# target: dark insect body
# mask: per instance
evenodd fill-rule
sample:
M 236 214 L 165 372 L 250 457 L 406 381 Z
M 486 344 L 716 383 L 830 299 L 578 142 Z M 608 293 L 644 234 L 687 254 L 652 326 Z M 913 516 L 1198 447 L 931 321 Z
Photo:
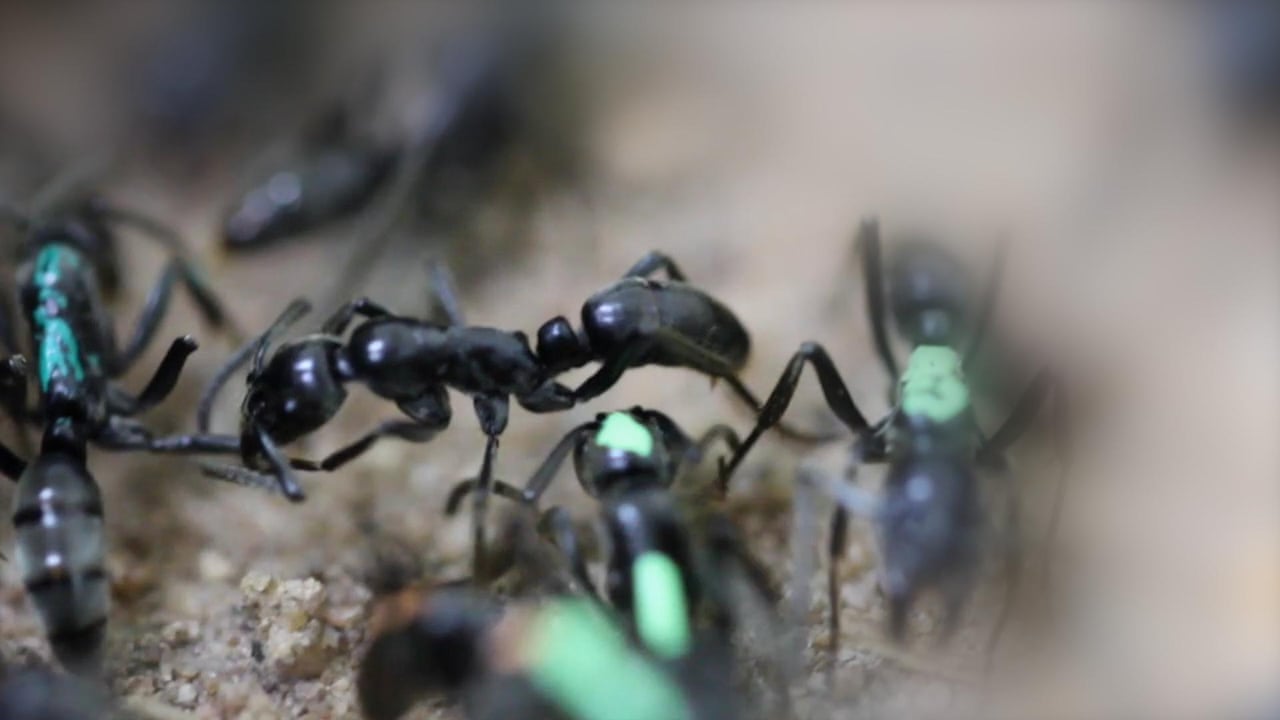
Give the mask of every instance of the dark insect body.
M 735 375 L 749 347 L 745 329 L 721 303 L 682 282 L 658 283 L 643 277 L 665 267 L 675 277 L 683 277 L 669 257 L 653 252 L 636 264 L 621 282 L 592 298 L 584 307 L 585 331 L 578 335 L 562 317 L 543 324 L 534 350 L 523 333 L 466 325 L 445 269 L 435 265 L 435 290 L 449 322 L 442 324 L 399 316 L 365 298 L 346 304 L 324 323 L 320 333 L 279 346 L 268 360 L 265 354 L 273 336 L 297 320 L 310 307 L 300 300 L 291 305 L 265 334 L 240 350 L 206 389 L 199 415 L 199 430 L 207 433 L 212 402 L 230 375 L 253 356 L 241 413 L 240 437 L 205 435 L 176 442 L 185 451 L 197 445 L 214 452 L 238 452 L 246 468 L 215 466 L 206 469 L 220 478 L 258 487 L 274 480 L 291 500 L 304 498 L 290 467 L 332 471 L 365 452 L 384 436 L 425 443 L 446 427 L 452 419 L 447 390 L 451 388 L 470 395 L 488 441 L 473 504 L 477 561 L 483 556 L 485 514 L 499 438 L 506 426 L 511 397 L 534 413 L 559 412 L 607 390 L 628 369 L 651 363 L 686 367 L 727 381 L 752 403 L 756 402 Z M 330 421 L 345 401 L 347 383 L 360 382 L 378 396 L 393 401 L 408 419 L 388 421 L 318 463 L 285 459 L 278 446 L 309 434 Z M 603 367 L 574 392 L 554 381 L 556 375 L 595 360 Z M 343 338 L 357 315 L 364 319 Z
M 696 441 L 687 435 L 665 413 L 639 408 L 605 414 L 570 431 L 555 447 L 522 491 L 498 481 L 496 493 L 535 507 L 571 452 L 576 475 L 584 491 L 599 502 L 601 519 L 608 539 L 605 594 L 611 605 L 627 617 L 637 638 L 660 657 L 678 657 L 687 652 L 690 638 L 671 631 L 687 625 L 696 617 L 710 617 L 719 632 L 727 633 L 733 629 L 733 604 L 726 586 L 732 573 L 739 572 L 768 606 L 777 601 L 766 572 L 748 551 L 727 517 L 704 511 L 695 529 L 686 507 L 672 490 L 682 466 L 699 461 L 707 449 L 721 440 L 733 451 L 738 443 L 736 435 L 727 426 L 715 426 Z M 542 512 L 539 524 L 565 556 L 578 584 L 593 596 L 596 592 L 573 520 L 564 508 L 556 506 Z M 452 514 L 476 484 L 470 479 L 457 485 L 450 495 L 445 512 Z
M 453 588 L 432 591 L 408 590 L 381 600 L 375 613 L 374 638 L 360 668 L 357 685 L 363 711 L 371 720 L 394 720 L 420 699 L 435 694 L 460 699 L 465 716 L 477 720 L 504 718 L 599 720 L 661 718 L 672 720 L 727 720 L 738 715 L 724 655 L 701 647 L 678 660 L 661 660 L 632 643 L 598 603 L 584 598 L 556 597 L 538 604 L 514 603 L 504 606 L 488 595 Z
M 87 199 L 66 213 L 30 218 L 14 210 L 10 214 L 24 233 L 24 263 L 18 273 L 20 305 L 36 367 L 39 407 L 27 408 L 27 368 L 16 347 L 7 312 L 0 322 L 1 334 L 12 356 L 0 369 L 1 402 L 17 423 L 38 422 L 44 427 L 39 452 L 30 464 L 0 444 L 0 472 L 18 482 L 14 513 L 19 561 L 27 588 L 46 626 L 56 656 L 72 670 L 95 669 L 107 618 L 108 590 L 103 566 L 102 503 L 95 480 L 84 462 L 89 441 L 116 450 L 144 450 L 151 432 L 130 418 L 156 405 L 171 392 L 195 343 L 189 336 L 175 339 L 145 389 L 135 397 L 113 382 L 132 367 L 153 338 L 166 309 L 173 283 L 181 281 L 191 290 L 210 324 L 223 325 L 223 312 L 192 266 L 176 255 L 151 293 L 133 336 L 125 347 L 119 347 L 99 288 L 98 267 L 114 272 L 114 240 L 107 227 L 116 221 L 133 223 L 152 233 L 163 233 L 151 220 Z
M 890 301 L 897 328 L 913 347 L 906 370 L 900 376 L 887 331 L 878 224 L 864 221 L 858 239 L 869 314 L 877 351 L 888 374 L 894 379 L 892 411 L 873 425 L 859 409 L 823 346 L 806 342 L 791 359 L 765 405 L 758 422 L 722 473 L 725 483 L 761 434 L 786 412 L 806 364 L 813 365 L 828 407 L 856 436 L 854 463 L 888 462 L 883 499 L 866 498 L 855 488 L 841 486 L 831 532 L 828 592 L 830 597 L 833 648 L 839 639 L 839 594 L 836 563 L 844 545 L 850 511 L 875 519 L 883 552 L 882 589 L 888 597 L 890 633 L 901 638 L 912 602 L 925 587 L 941 590 L 947 609 L 945 627 L 953 626 L 973 583 L 984 524 L 977 479 L 980 468 L 1004 474 L 1006 450 L 1022 435 L 1052 390 L 1058 412 L 1060 455 L 1066 457 L 1062 397 L 1048 371 L 1040 371 L 996 432 L 984 438 L 972 410 L 970 389 L 964 374 L 978 352 L 994 303 L 1001 262 L 998 258 L 974 317 L 967 312 L 967 292 L 958 263 L 936 246 L 925 243 L 905 244 L 892 267 Z M 1006 542 L 1009 594 L 1014 589 L 1021 560 L 1017 541 Z M 994 644 L 1004 620 L 1003 612 L 991 639 Z M 1010 535 L 1015 521 L 1010 503 Z

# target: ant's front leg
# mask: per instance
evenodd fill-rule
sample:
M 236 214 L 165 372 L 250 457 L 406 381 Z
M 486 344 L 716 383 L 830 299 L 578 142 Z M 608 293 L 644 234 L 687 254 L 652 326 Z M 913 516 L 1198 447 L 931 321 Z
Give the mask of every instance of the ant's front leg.
M 174 283 L 181 279 L 192 290 L 203 315 L 213 327 L 222 327 L 225 321 L 225 315 L 218 301 L 211 294 L 206 294 L 198 283 L 190 277 L 191 269 L 184 266 L 179 258 L 170 259 L 160 278 L 149 293 L 133 334 L 123 350 L 118 351 L 109 361 L 110 374 L 115 378 L 128 371 L 150 344 L 168 309 Z M 111 336 L 110 330 L 104 334 Z
M 650 251 L 632 266 L 622 277 L 626 278 L 637 277 L 646 278 L 661 270 L 665 270 L 670 280 L 680 282 L 686 282 L 686 277 L 671 257 L 659 251 Z
M 819 343 L 805 342 L 795 353 L 784 370 L 777 383 L 761 410 L 755 426 L 726 466 L 721 479 L 721 489 L 727 491 L 728 482 L 733 472 L 763 433 L 778 423 L 786 411 L 796 391 L 805 363 L 812 364 L 817 375 L 828 407 L 847 428 L 860 436 L 872 428 L 850 395 L 846 385 L 826 351 Z
M 370 318 L 388 317 L 394 315 L 390 310 L 366 297 L 362 297 L 345 304 L 323 323 L 321 331 L 325 335 L 341 336 L 355 316 Z
M 598 600 L 599 596 L 598 590 L 592 580 L 588 569 L 582 540 L 571 515 L 562 506 L 553 506 L 544 512 L 539 521 L 539 531 L 550 537 L 551 541 L 567 560 L 571 574 L 589 596 Z
M 509 414 L 509 401 L 506 396 L 496 395 L 479 395 L 474 397 L 474 407 L 481 428 L 487 437 L 485 452 L 473 499 L 473 576 L 482 578 L 486 557 L 486 521 L 487 505 L 493 479 L 493 469 L 499 444 L 499 437 L 507 426 Z

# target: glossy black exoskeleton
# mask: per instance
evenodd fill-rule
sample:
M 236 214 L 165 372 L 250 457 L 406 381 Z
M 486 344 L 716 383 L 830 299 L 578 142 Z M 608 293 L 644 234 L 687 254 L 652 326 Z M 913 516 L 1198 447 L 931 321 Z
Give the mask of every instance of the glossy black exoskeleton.
M 282 240 L 314 231 L 330 223 L 351 217 L 366 208 L 394 173 L 398 149 L 360 136 L 348 127 L 347 110 L 340 107 L 325 119 L 320 129 L 304 145 L 295 161 L 274 171 L 262 182 L 248 189 L 233 205 L 223 225 L 222 244 L 229 251 L 249 251 L 268 247 Z
M 965 372 L 973 363 L 994 305 L 1003 252 L 1002 247 L 975 314 L 967 310 L 970 293 L 958 263 L 937 246 L 922 242 L 906 243 L 892 263 L 890 305 L 899 332 L 913 347 L 907 368 L 900 374 L 887 331 L 878 224 L 871 220 L 862 224 L 858 239 L 868 310 L 877 352 L 894 383 L 891 393 L 893 408 L 874 425 L 860 411 L 825 348 L 814 342 L 805 343 L 790 361 L 762 410 L 759 420 L 722 473 L 724 483 L 764 431 L 787 411 L 806 363 L 813 365 L 829 409 L 855 434 L 854 463 L 889 462 L 882 499 L 865 498 L 856 488 L 841 486 L 831 534 L 828 590 L 831 604 L 832 643 L 838 642 L 839 598 L 836 563 L 844 544 L 850 511 L 875 518 L 879 533 L 883 564 L 881 586 L 889 601 L 891 634 L 902 637 L 911 603 L 923 588 L 933 587 L 943 592 L 947 609 L 946 627 L 952 627 L 971 588 L 984 525 L 978 493 L 978 469 L 1003 472 L 1005 451 L 1022 435 L 1052 391 L 1057 414 L 1059 454 L 1066 460 L 1064 398 L 1047 370 L 1037 374 L 1001 427 L 986 437 L 977 425 Z M 1010 514 L 1006 561 L 1011 594 L 1022 561 Z M 993 643 L 1003 623 L 1003 614 L 993 635 Z
M 684 657 L 675 660 L 658 658 L 630 642 L 600 605 L 592 600 L 561 596 L 536 604 L 519 602 L 503 605 L 489 595 L 469 590 L 446 588 L 427 591 L 413 588 L 379 600 L 374 614 L 373 640 L 360 666 L 357 687 L 364 715 L 374 720 L 394 720 L 409 710 L 418 700 L 434 695 L 460 700 L 464 715 L 472 720 L 571 718 L 602 720 L 618 716 L 618 707 L 627 707 L 626 717 L 659 717 L 674 720 L 727 720 L 738 716 L 739 705 L 732 690 L 732 665 L 722 643 L 699 643 Z
M 494 492 L 534 508 L 571 453 L 580 486 L 599 503 L 600 518 L 607 537 L 605 595 L 611 605 L 627 618 L 634 636 L 652 653 L 671 660 L 689 653 L 688 638 L 673 637 L 667 629 L 710 619 L 715 635 L 726 639 L 740 620 L 730 583 L 741 580 L 767 607 L 776 604 L 776 594 L 767 572 L 749 552 L 729 518 L 697 503 L 673 487 L 686 466 L 698 462 L 710 447 L 721 441 L 732 451 L 738 447 L 737 437 L 729 427 L 717 424 L 696 441 L 663 413 L 638 407 L 606 414 L 573 429 L 558 443 L 522 490 L 498 481 Z M 542 512 L 539 526 L 562 553 L 578 585 L 593 596 L 596 592 L 575 523 L 563 507 L 555 506 Z M 458 484 L 447 499 L 446 512 L 452 514 L 476 484 L 470 480 Z
M 106 578 L 103 569 L 102 506 L 96 484 L 84 461 L 88 442 L 119 450 L 144 450 L 151 432 L 130 418 L 156 405 L 170 393 L 196 343 L 189 336 L 175 339 L 145 389 L 135 397 L 114 382 L 134 365 L 157 331 L 175 282 L 182 281 L 192 292 L 210 324 L 222 325 L 223 311 L 186 260 L 176 255 L 151 293 L 130 342 L 120 348 L 99 288 L 98 267 L 112 267 L 114 240 L 103 233 L 110 221 L 129 221 L 152 232 L 162 232 L 153 222 L 94 201 L 84 201 L 63 214 L 37 215 L 33 220 L 16 211 L 10 213 L 25 234 L 23 244 L 24 263 L 18 273 L 20 305 L 37 371 L 39 407 L 27 408 L 26 363 L 16 356 L 0 367 L 1 402 L 15 420 L 39 422 L 44 428 L 39 454 L 30 464 L 0 445 L 0 472 L 19 483 L 14 518 L 17 534 L 18 556 L 29 592 L 45 623 L 55 652 L 63 663 L 75 669 L 91 669 L 96 663 L 107 614 Z M 17 352 L 9 317 L 2 317 L 0 334 L 12 354 Z
M 246 468 L 211 466 L 206 469 L 224 479 L 260 486 L 267 477 L 255 470 L 268 470 L 289 498 L 300 501 L 304 496 L 278 447 L 312 432 L 331 420 L 346 399 L 346 383 L 362 383 L 378 396 L 394 402 L 407 419 L 390 420 L 317 464 L 294 463 L 307 469 L 334 470 L 368 450 L 379 439 L 387 436 L 425 443 L 450 424 L 449 387 L 471 396 L 483 432 L 489 437 L 480 476 L 490 479 L 500 436 L 506 428 L 511 397 L 532 412 L 558 412 L 574 405 L 571 391 L 555 382 L 544 358 L 535 355 L 523 333 L 465 324 L 446 272 L 437 265 L 435 288 L 449 317 L 446 325 L 404 317 L 363 298 L 347 304 L 324 323 L 320 333 L 279 346 L 267 360 L 266 354 L 273 335 L 297 320 L 310 307 L 302 300 L 291 305 L 269 331 L 239 352 L 209 385 L 201 402 L 198 421 L 201 432 L 207 432 L 211 405 L 228 378 L 252 355 L 253 360 L 241 409 L 240 441 L 226 446 L 239 452 Z M 477 493 L 477 516 L 484 514 L 486 493 Z M 220 436 L 203 436 L 205 448 L 214 448 Z M 477 521 L 476 543 L 483 546 L 483 523 Z M 356 316 L 364 319 L 343 339 Z

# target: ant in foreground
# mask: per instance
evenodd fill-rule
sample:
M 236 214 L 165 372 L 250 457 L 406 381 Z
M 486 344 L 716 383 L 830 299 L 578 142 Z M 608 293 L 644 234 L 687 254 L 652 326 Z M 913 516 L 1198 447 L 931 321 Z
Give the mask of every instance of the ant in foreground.
M 757 408 L 759 404 L 734 374 L 744 362 L 749 343 L 745 329 L 726 307 L 706 294 L 682 282 L 659 283 L 643 277 L 663 267 L 676 277 L 683 277 L 668 256 L 650 252 L 619 282 L 588 300 L 583 310 L 585 332 L 578 335 L 561 316 L 542 325 L 535 351 L 523 332 L 466 325 L 448 274 L 442 265 L 432 264 L 434 294 L 448 321 L 444 324 L 400 316 L 366 298 L 347 303 L 322 325 L 321 332 L 280 346 L 267 360 L 269 342 L 309 310 L 306 301 L 294 301 L 263 335 L 239 350 L 207 387 L 197 416 L 200 433 L 207 433 L 213 401 L 231 374 L 253 357 L 242 407 L 240 441 L 225 435 L 186 438 L 183 452 L 197 443 L 214 452 L 239 452 L 245 467 L 206 466 L 206 472 L 243 485 L 262 486 L 272 476 L 285 496 L 298 501 L 305 497 L 290 468 L 332 471 L 359 456 L 385 436 L 426 443 L 451 421 L 448 387 L 469 394 L 488 440 L 473 500 L 473 524 L 478 561 L 483 556 L 485 515 L 500 434 L 505 430 L 511 397 L 535 414 L 563 411 L 608 389 L 625 370 L 649 364 L 685 367 L 725 380 Z M 394 402 L 409 419 L 388 421 L 317 463 L 287 460 L 278 448 L 320 428 L 334 417 L 346 399 L 346 383 L 363 382 L 373 393 Z M 602 368 L 575 391 L 555 382 L 556 375 L 594 360 L 602 361 Z M 349 328 L 358 315 L 363 321 Z
M 748 552 L 728 518 L 707 512 L 695 522 L 672 488 L 684 465 L 698 462 L 715 442 L 724 441 L 732 451 L 738 447 L 738 438 L 728 426 L 716 425 L 696 441 L 663 413 L 638 407 L 605 414 L 570 431 L 553 449 L 522 491 L 497 480 L 494 492 L 534 508 L 572 451 L 576 477 L 587 495 L 599 501 L 610 549 L 606 570 L 606 594 L 612 606 L 632 620 L 637 636 L 661 655 L 662 647 L 677 655 L 688 639 L 663 635 L 672 624 L 667 614 L 673 611 L 688 614 L 700 609 L 711 615 L 722 630 L 732 629 L 731 602 L 723 584 L 736 571 L 748 581 L 752 590 L 770 606 L 777 600 L 767 573 Z M 539 523 L 566 558 L 575 580 L 593 596 L 595 592 L 575 525 L 565 509 L 556 505 L 543 512 Z M 455 513 L 463 498 L 477 486 L 473 479 L 457 484 L 447 499 L 446 515 Z
M 1065 411 L 1061 390 L 1047 370 L 1040 370 L 999 429 L 985 439 L 976 422 L 964 373 L 978 352 L 995 300 L 1003 249 L 997 259 L 975 317 L 967 317 L 966 291 L 958 263 L 935 245 L 919 242 L 903 246 L 893 265 L 890 300 L 897 329 L 913 345 L 906 369 L 901 375 L 887 338 L 878 223 L 864 220 L 857 238 L 876 349 L 888 374 L 895 379 L 893 409 L 876 424 L 868 422 L 851 397 L 844 382 L 822 345 L 806 342 L 791 359 L 765 405 L 757 423 L 721 474 L 724 485 L 762 433 L 784 414 L 794 394 L 806 362 L 813 365 L 828 406 L 857 437 L 853 452 L 855 465 L 868 462 L 889 462 L 883 499 L 866 498 L 852 487 L 840 486 L 831 530 L 828 577 L 832 653 L 839 642 L 839 592 L 836 562 L 844 546 L 850 511 L 871 517 L 878 525 L 884 565 L 881 583 L 889 602 L 889 631 L 896 639 L 904 635 L 909 608 L 920 591 L 928 586 L 941 590 L 946 604 L 946 628 L 953 628 L 974 579 L 983 527 L 976 469 L 989 469 L 1004 474 L 1006 450 L 1024 433 L 1051 391 L 1056 397 L 1059 454 L 1066 462 Z M 1007 599 L 990 641 L 993 648 L 1005 619 L 1021 565 L 1020 547 L 1012 538 L 1006 543 L 1008 579 Z M 1059 484 L 1050 532 L 1052 538 L 1061 488 Z M 1015 505 L 1010 503 L 1011 527 Z
M 39 452 L 30 464 L 0 444 L 0 472 L 18 483 L 14 514 L 19 560 L 28 592 L 41 615 L 55 653 L 66 666 L 78 670 L 96 667 L 107 618 L 108 590 L 103 566 L 102 504 L 96 482 L 85 464 L 86 448 L 91 441 L 115 450 L 146 450 L 151 433 L 131 418 L 159 404 L 173 390 L 186 360 L 198 345 L 188 336 L 176 338 L 140 395 L 131 395 L 113 382 L 134 365 L 156 333 L 175 281 L 182 281 L 192 292 L 209 324 L 222 327 L 225 316 L 213 295 L 200 283 L 198 272 L 176 253 L 150 295 L 132 338 L 120 349 L 99 289 L 99 268 L 107 268 L 111 278 L 116 264 L 110 224 L 120 222 L 136 225 L 175 247 L 176 241 L 154 222 L 91 199 L 81 199 L 55 212 L 41 212 L 30 218 L 6 205 L 8 216 L 25 232 L 21 246 L 25 262 L 18 272 L 21 306 L 38 372 L 39 408 L 27 409 L 26 363 L 18 356 L 7 316 L 0 321 L 0 336 L 15 356 L 0 366 L 1 403 L 15 420 L 41 422 L 43 431 Z
M 660 646 L 634 643 L 605 607 L 592 599 L 564 593 L 565 582 L 548 582 L 567 573 L 556 557 L 539 554 L 534 548 L 543 543 L 527 524 L 515 523 L 521 534 L 505 544 L 528 574 L 547 584 L 550 595 L 537 602 L 527 599 L 504 602 L 493 594 L 452 584 L 430 588 L 419 585 L 382 586 L 373 611 L 372 642 L 360 666 L 357 685 L 363 712 L 374 720 L 391 720 L 400 716 L 419 700 L 436 694 L 460 701 L 466 718 L 570 718 L 576 720 L 663 719 L 709 720 L 739 716 L 728 646 L 715 637 L 695 633 L 684 613 L 669 616 L 666 636 L 687 638 L 682 652 L 675 656 Z

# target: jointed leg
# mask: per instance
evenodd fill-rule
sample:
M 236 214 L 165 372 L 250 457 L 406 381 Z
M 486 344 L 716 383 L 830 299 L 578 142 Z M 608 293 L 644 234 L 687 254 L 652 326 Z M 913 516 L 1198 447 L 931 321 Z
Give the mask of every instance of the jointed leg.
M 482 430 L 487 436 L 486 448 L 473 499 L 473 576 L 484 577 L 483 572 L 487 551 L 486 534 L 486 518 L 488 498 L 491 491 L 493 478 L 493 469 L 499 444 L 499 437 L 508 423 L 509 403 L 505 396 L 475 396 L 474 407 Z
M 319 465 L 323 471 L 333 471 L 367 451 L 381 438 L 392 437 L 415 443 L 424 443 L 429 441 L 445 427 L 425 425 L 413 421 L 392 420 L 382 422 L 373 430 L 367 433 L 359 439 L 324 458 Z
M 447 496 L 444 512 L 446 517 L 453 517 L 460 508 L 463 500 L 476 491 L 478 483 L 477 477 L 457 482 Z M 521 490 L 500 479 L 493 479 L 491 490 L 497 495 L 518 503 L 524 503 L 524 497 Z
M 2 443 L 0 443 L 0 473 L 7 477 L 12 481 L 17 482 L 25 470 L 27 465 L 26 461 L 24 460 Z
M 1035 375 L 1027 389 L 1019 399 L 1003 424 L 987 439 L 979 453 L 980 462 L 997 462 L 1020 437 L 1024 434 L 1038 414 L 1048 396 L 1053 392 L 1060 396 L 1062 392 L 1055 392 L 1056 382 L 1049 369 L 1043 369 Z
M 632 266 L 623 276 L 624 278 L 637 277 L 648 277 L 661 270 L 665 270 L 670 280 L 683 282 L 687 279 L 671 257 L 658 251 L 650 251 Z
M 141 393 L 135 398 L 118 389 L 111 393 L 110 401 L 116 413 L 127 416 L 135 415 L 147 410 L 163 401 L 174 389 L 187 359 L 199 346 L 190 336 L 183 336 L 175 339 L 150 380 Z
M 880 241 L 879 225 L 876 219 L 863 220 L 859 228 L 856 242 L 859 250 L 863 283 L 866 293 L 866 306 L 876 348 L 883 366 L 889 376 L 891 384 L 899 380 L 899 368 L 890 344 L 886 323 L 887 315 L 883 284 L 883 270 Z
M 566 510 L 558 505 L 545 510 L 539 521 L 540 530 L 549 535 L 556 546 L 565 556 L 573 576 L 587 594 L 599 598 L 598 591 L 591 578 L 587 566 L 580 537 L 572 518 Z
M 986 279 L 984 288 L 963 362 L 966 369 L 971 367 L 981 349 L 991 317 L 998 299 L 1000 280 L 1002 276 L 1007 252 L 1007 238 L 1001 237 L 997 241 L 994 251 L 992 266 Z
M 356 315 L 367 318 L 374 318 L 391 316 L 394 314 L 390 310 L 366 297 L 362 297 L 346 303 L 333 313 L 322 325 L 321 332 L 327 335 L 339 336 L 343 334 Z
M 458 327 L 466 324 L 451 272 L 443 262 L 434 259 L 428 262 L 428 271 L 430 278 L 430 299 L 443 313 L 448 325 Z
M 181 278 L 184 272 L 179 260 L 175 259 L 170 261 L 149 294 L 135 327 L 134 333 L 124 348 L 112 362 L 112 375 L 117 376 L 126 372 L 146 349 L 159 327 L 168 308 L 174 282 Z M 210 308 L 213 312 L 205 314 L 212 325 L 220 326 L 223 318 L 221 308 L 215 304 Z
M 730 477 L 747 453 L 764 432 L 778 423 L 787 409 L 795 393 L 805 364 L 811 362 L 817 375 L 828 406 L 847 428 L 860 435 L 870 429 L 870 425 L 852 399 L 841 376 L 823 347 L 817 343 L 806 342 L 792 357 L 771 394 L 761 410 L 756 424 L 727 465 L 721 480 L 722 488 L 726 489 Z
M 584 436 L 599 429 L 599 422 L 593 421 L 578 426 L 568 432 L 551 451 L 526 484 L 522 493 L 523 501 L 534 506 L 548 488 L 567 457 Z M 584 486 L 584 490 L 591 496 L 591 490 Z

